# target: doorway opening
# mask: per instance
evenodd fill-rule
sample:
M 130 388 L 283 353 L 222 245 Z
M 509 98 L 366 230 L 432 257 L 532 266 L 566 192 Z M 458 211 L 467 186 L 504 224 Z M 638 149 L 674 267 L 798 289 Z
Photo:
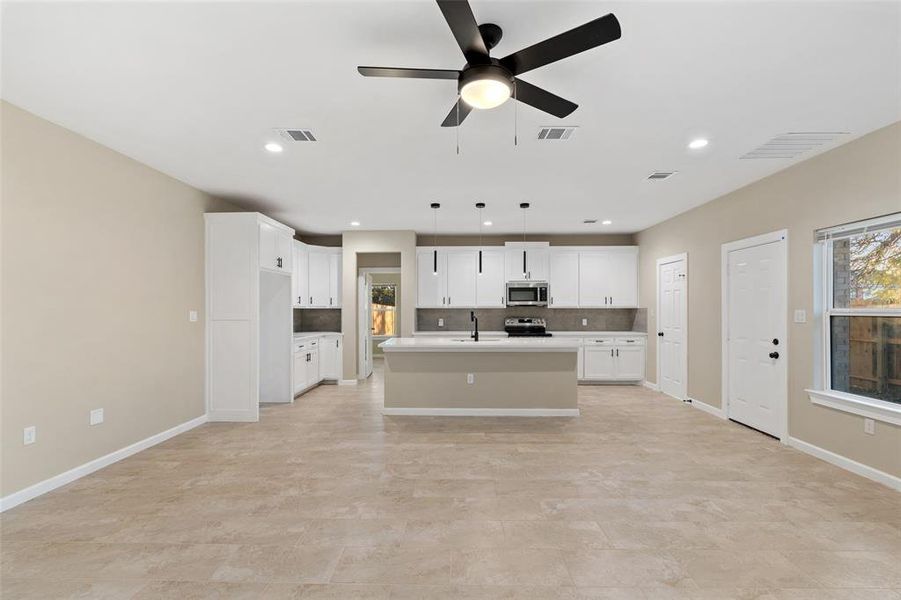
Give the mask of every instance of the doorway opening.
M 358 255 L 358 354 L 359 360 L 358 379 L 367 379 L 373 372 L 373 361 L 379 361 L 384 357 L 379 345 L 388 339 L 399 336 L 401 331 L 401 284 L 400 253 L 370 253 Z

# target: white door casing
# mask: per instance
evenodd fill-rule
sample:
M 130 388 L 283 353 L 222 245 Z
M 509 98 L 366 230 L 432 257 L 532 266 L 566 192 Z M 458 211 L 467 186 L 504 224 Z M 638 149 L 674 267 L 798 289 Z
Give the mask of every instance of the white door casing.
M 723 285 L 723 395 L 728 418 L 787 441 L 787 278 L 787 234 L 785 230 L 723 245 L 722 255 Z
M 687 400 L 687 254 L 681 254 L 657 260 L 657 381 L 660 391 L 681 400 Z
M 372 276 L 368 273 L 362 273 L 358 278 L 358 379 L 367 379 L 372 373 L 372 358 L 371 354 L 372 336 L 371 304 L 372 296 Z

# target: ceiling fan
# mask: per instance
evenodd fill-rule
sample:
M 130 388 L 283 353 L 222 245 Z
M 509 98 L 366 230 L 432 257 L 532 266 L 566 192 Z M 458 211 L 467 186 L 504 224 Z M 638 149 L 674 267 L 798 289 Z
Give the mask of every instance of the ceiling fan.
M 501 105 L 512 96 L 519 101 L 560 118 L 566 117 L 576 109 L 578 105 L 518 78 L 520 74 L 616 40 L 622 36 L 619 22 L 613 14 L 606 15 L 499 59 L 490 56 L 489 51 L 497 45 L 503 34 L 501 27 L 490 22 L 478 26 L 468 0 L 436 0 L 439 7 L 467 61 L 461 70 L 359 66 L 357 71 L 364 76 L 457 80 L 459 98 L 443 122 L 442 127 L 457 127 L 474 108 L 487 109 Z

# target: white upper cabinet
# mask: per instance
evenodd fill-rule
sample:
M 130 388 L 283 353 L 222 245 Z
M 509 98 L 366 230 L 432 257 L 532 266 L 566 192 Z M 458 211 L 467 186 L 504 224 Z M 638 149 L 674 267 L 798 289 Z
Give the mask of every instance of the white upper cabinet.
M 506 245 L 506 281 L 514 281 L 531 280 L 544 281 L 548 280 L 550 250 L 547 244 L 537 243 L 519 243 Z
M 301 242 L 294 240 L 293 267 L 293 278 L 292 282 L 293 290 L 293 306 L 302 308 L 310 306 L 309 289 L 309 276 L 308 249 L 306 245 Z
M 579 307 L 609 307 L 608 291 L 609 261 L 608 253 L 601 251 L 580 252 L 579 261 Z
M 524 280 L 549 281 L 549 306 L 555 308 L 633 308 L 638 306 L 638 247 L 550 247 L 540 243 L 530 242 L 498 247 L 481 248 L 481 273 L 479 269 L 479 247 L 417 247 L 417 308 L 457 307 L 462 308 L 505 307 L 506 282 Z
M 329 307 L 330 279 L 330 255 L 322 249 L 318 248 L 311 248 L 309 254 L 309 285 L 310 307 Z
M 433 248 L 418 248 L 417 253 L 417 306 L 421 308 L 439 308 L 446 305 L 446 254 L 442 252 L 433 253 Z
M 549 261 L 549 306 L 556 308 L 579 307 L 579 250 L 551 249 Z
M 476 275 L 476 290 L 477 296 L 476 303 L 478 307 L 506 307 L 505 271 L 505 252 L 501 249 L 481 249 L 481 272 Z
M 609 247 L 581 251 L 579 259 L 579 306 L 584 307 L 638 307 L 638 247 Z
M 617 307 L 638 307 L 638 253 L 637 248 L 618 248 L 609 252 L 609 272 L 608 287 L 610 299 L 610 306 Z
M 259 222 L 259 251 L 260 267 L 269 270 L 292 273 L 293 255 L 293 235 L 286 229 L 268 222 Z
M 329 307 L 336 308 L 341 307 L 342 259 L 342 253 L 332 251 L 329 255 Z
M 478 250 L 446 250 L 446 298 L 448 306 L 466 308 L 476 308 L 477 289 Z

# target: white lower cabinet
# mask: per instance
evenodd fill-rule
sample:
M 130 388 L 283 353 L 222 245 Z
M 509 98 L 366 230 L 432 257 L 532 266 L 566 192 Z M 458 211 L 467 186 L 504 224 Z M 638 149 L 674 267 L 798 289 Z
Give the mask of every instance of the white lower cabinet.
M 342 367 L 342 336 L 338 334 L 325 335 L 296 339 L 294 343 L 294 394 L 297 395 L 308 390 L 324 380 L 335 381 L 340 380 Z
M 579 370 L 579 379 L 586 381 L 640 381 L 644 379 L 645 363 L 645 343 L 644 336 L 624 337 L 612 337 L 599 337 L 585 338 Z

